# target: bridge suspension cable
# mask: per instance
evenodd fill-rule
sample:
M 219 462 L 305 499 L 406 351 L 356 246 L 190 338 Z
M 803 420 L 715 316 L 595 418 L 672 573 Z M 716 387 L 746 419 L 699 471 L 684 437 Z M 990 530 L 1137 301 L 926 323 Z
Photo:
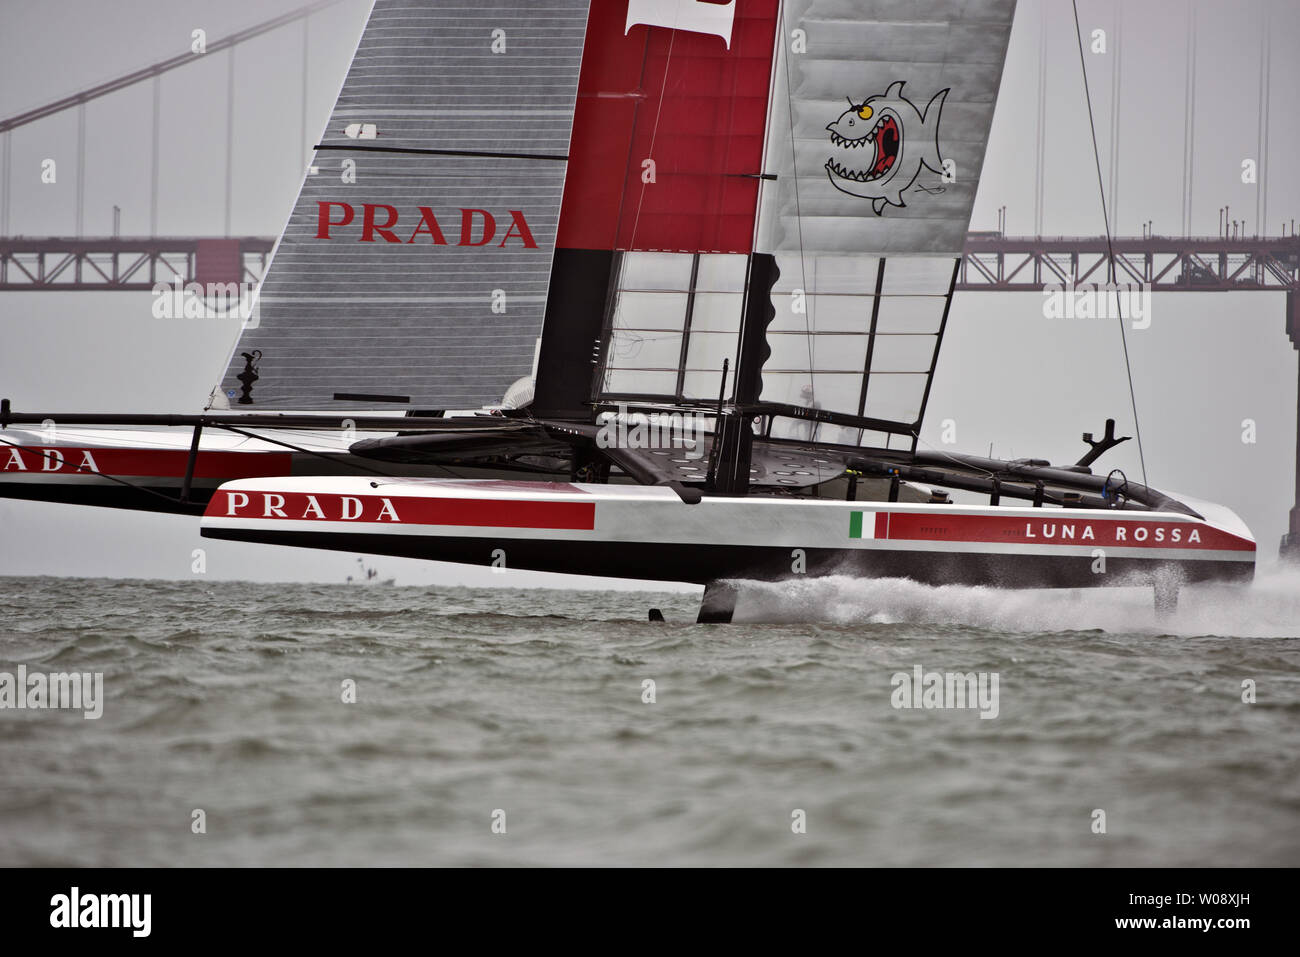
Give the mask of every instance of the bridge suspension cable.
M 1192 197 L 1194 166 L 1196 71 L 1196 43 L 1197 17 L 1195 5 L 1189 3 L 1186 40 L 1186 52 L 1183 175 L 1182 216 L 1182 236 L 1192 236 Z
M 190 51 L 125 74 L 107 82 L 0 121 L 0 133 L 5 133 L 17 128 L 136 84 L 197 61 L 201 56 Z M 207 44 L 205 48 L 205 55 L 229 48 L 338 3 L 343 0 L 319 0 L 314 3 Z
M 1269 167 L 1268 157 L 1270 96 L 1271 22 L 1272 8 L 1265 3 L 1261 37 L 1258 115 L 1258 150 L 1256 200 L 1256 235 L 1267 235 L 1267 182 Z
M 234 120 L 235 50 L 239 44 L 298 20 L 303 22 L 303 128 L 306 129 L 307 89 L 307 28 L 311 14 L 337 4 L 343 0 L 319 0 L 313 3 L 206 44 L 202 54 L 187 52 L 130 72 L 103 83 L 0 121 L 0 218 L 0 235 L 9 235 L 11 156 L 12 130 L 73 108 L 77 110 L 76 235 L 83 236 L 85 200 L 86 103 L 146 81 L 152 82 L 152 144 L 149 162 L 150 176 L 150 233 L 158 234 L 158 194 L 161 97 L 160 78 L 164 73 L 204 59 L 209 54 L 227 50 L 226 197 L 225 234 L 231 236 L 231 209 Z

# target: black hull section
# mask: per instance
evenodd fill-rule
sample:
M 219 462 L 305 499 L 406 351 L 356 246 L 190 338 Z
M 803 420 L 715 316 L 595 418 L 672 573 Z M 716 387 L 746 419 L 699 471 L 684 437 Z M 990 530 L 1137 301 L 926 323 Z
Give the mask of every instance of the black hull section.
M 204 528 L 204 537 L 450 562 L 491 567 L 494 549 L 504 550 L 509 568 L 583 575 L 705 584 L 726 579 L 783 580 L 791 577 L 791 551 L 788 547 L 565 541 L 319 532 L 265 532 L 253 529 Z M 1254 562 L 1109 557 L 1106 574 L 1093 574 L 1091 558 L 1008 553 L 978 554 L 955 552 L 807 548 L 806 576 L 844 575 L 867 578 L 909 578 L 932 585 L 957 584 L 1013 588 L 1077 588 L 1152 584 L 1171 575 L 1181 583 L 1208 581 L 1250 582 L 1254 574 Z
M 205 488 L 196 485 L 191 490 L 189 503 L 178 502 L 179 488 L 175 485 L 150 487 L 146 486 L 96 485 L 49 482 L 45 483 L 0 483 L 0 499 L 12 499 L 184 515 L 201 516 L 216 490 L 216 486 Z

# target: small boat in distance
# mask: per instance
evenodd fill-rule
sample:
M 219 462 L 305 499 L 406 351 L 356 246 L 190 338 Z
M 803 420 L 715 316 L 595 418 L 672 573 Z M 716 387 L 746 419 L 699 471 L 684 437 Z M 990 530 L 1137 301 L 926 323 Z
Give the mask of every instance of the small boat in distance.
M 347 575 L 346 582 L 350 584 L 393 586 L 396 578 L 380 578 L 378 572 L 374 567 L 366 565 L 363 558 L 359 557 L 356 560 L 359 566 L 356 575 Z

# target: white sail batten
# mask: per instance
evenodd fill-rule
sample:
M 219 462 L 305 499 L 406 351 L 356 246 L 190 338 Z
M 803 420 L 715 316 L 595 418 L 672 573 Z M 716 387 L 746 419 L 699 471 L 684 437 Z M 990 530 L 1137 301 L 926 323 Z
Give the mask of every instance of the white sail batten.
M 259 294 L 259 322 L 244 333 L 222 386 L 234 404 L 240 402 L 244 353 L 260 352 L 252 408 L 352 409 L 390 402 L 422 409 L 470 408 L 499 402 L 511 383 L 531 372 L 541 330 L 558 225 L 589 0 L 487 0 L 430 3 L 425 0 L 376 0 L 333 112 Z

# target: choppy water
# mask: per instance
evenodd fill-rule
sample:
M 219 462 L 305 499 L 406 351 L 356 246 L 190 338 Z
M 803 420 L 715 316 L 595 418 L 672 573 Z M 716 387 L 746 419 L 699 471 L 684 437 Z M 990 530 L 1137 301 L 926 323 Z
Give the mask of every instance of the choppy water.
M 0 710 L 0 865 L 281 864 L 705 864 L 1020 865 L 1300 864 L 1300 575 L 1271 573 L 1247 589 L 1187 589 L 1177 618 L 1157 625 L 1148 591 L 1055 593 L 924 587 L 901 581 L 834 581 L 745 588 L 751 615 L 826 618 L 827 624 L 695 626 L 693 595 L 0 578 L 0 671 L 104 671 L 106 706 L 98 722 L 68 712 Z M 972 710 L 897 710 L 891 706 L 891 675 L 923 670 L 999 673 L 999 717 L 984 721 Z M 1092 834 L 1094 808 L 1106 811 L 1106 835 Z M 191 833 L 193 809 L 206 812 L 206 834 Z M 1241 702 L 1243 679 L 1256 682 L 1257 703 Z M 357 703 L 341 702 L 344 679 L 356 681 Z M 807 833 L 791 833 L 794 809 L 806 812 Z M 668 624 L 645 622 L 649 605 L 663 607 Z M 494 810 L 505 810 L 506 834 L 491 833 Z M 655 681 L 656 702 L 642 703 L 644 680 Z

